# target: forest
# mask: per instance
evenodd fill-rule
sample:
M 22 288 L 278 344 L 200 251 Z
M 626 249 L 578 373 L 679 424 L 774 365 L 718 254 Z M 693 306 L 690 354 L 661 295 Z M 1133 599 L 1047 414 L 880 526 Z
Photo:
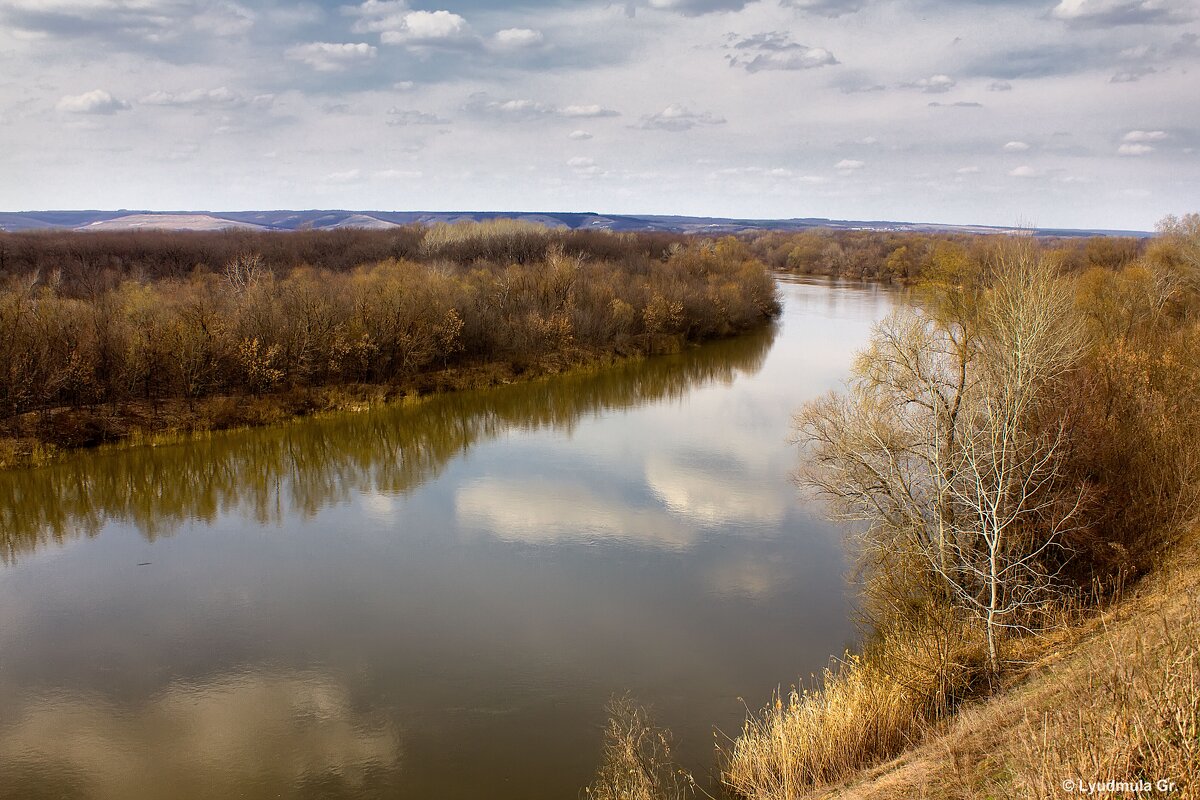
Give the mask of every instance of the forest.
M 814 228 L 798 233 L 766 232 L 750 235 L 748 242 L 754 254 L 773 269 L 799 274 L 820 275 L 856 280 L 877 280 L 903 284 L 916 284 L 925 276 L 964 263 L 977 263 L 986 259 L 996 237 L 987 235 L 943 234 Z M 1147 246 L 1145 240 L 1127 237 L 1099 236 L 1066 238 L 1027 236 L 1027 241 L 1065 273 L 1079 273 L 1095 266 L 1112 270 L 1131 264 L 1143 254 Z
M 561 231 L 507 221 L 378 232 L 342 231 L 276 234 L 151 232 L 0 234 L 0 437 L 0 465 L 36 461 L 55 448 L 95 445 L 136 435 L 213 429 L 260 423 L 387 398 L 527 378 L 614 358 L 657 353 L 763 326 L 779 312 L 772 276 L 742 241 Z

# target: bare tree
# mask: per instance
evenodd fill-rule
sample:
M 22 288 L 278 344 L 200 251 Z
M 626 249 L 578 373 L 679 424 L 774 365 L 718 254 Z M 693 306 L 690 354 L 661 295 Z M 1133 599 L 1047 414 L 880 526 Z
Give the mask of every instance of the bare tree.
M 267 278 L 270 271 L 261 255 L 254 253 L 240 253 L 225 265 L 223 273 L 225 279 L 235 294 L 240 296 Z
M 1030 610 L 1053 590 L 1063 554 L 1062 536 L 1079 518 L 1084 492 L 1064 476 L 1065 427 L 1048 403 L 1054 388 L 1082 355 L 1082 328 L 1073 312 L 1071 290 L 1027 244 L 1017 242 L 999 253 L 990 287 L 970 306 L 947 303 L 933 310 L 903 310 L 883 322 L 857 363 L 846 393 L 828 396 L 804 408 L 796 419 L 798 438 L 812 446 L 813 465 L 804 479 L 832 498 L 839 517 L 866 522 L 865 555 L 880 568 L 921 569 L 900 583 L 909 593 L 924 580 L 928 591 L 981 622 L 986 635 L 990 668 L 1000 668 L 999 640 L 1003 628 L 1023 626 Z M 901 606 L 906 601 L 893 590 L 882 602 Z

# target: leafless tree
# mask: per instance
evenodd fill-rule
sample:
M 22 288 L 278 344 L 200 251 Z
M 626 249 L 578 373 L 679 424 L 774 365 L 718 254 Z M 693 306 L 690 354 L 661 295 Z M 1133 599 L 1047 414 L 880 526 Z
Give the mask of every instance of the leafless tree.
M 269 270 L 261 255 L 254 253 L 240 253 L 224 266 L 223 274 L 228 284 L 236 295 L 241 295 L 267 278 Z
M 999 636 L 1005 627 L 1023 626 L 1028 612 L 1054 589 L 1057 566 L 1063 564 L 1062 535 L 1079 520 L 1084 492 L 1064 475 L 1065 427 L 1046 404 L 1055 385 L 1080 358 L 1083 340 L 1069 288 L 1025 243 L 1015 243 L 998 256 L 991 285 L 971 307 L 900 311 L 878 326 L 870 347 L 858 358 L 848 390 L 810 404 L 796 418 L 798 438 L 812 446 L 812 466 L 804 478 L 833 499 L 839 516 L 867 523 L 866 558 L 897 568 L 919 567 L 934 594 L 979 621 L 985 630 L 991 669 L 1000 667 Z M 911 590 L 922 578 L 913 575 L 906 583 Z M 894 596 L 883 600 L 899 605 L 905 600 Z

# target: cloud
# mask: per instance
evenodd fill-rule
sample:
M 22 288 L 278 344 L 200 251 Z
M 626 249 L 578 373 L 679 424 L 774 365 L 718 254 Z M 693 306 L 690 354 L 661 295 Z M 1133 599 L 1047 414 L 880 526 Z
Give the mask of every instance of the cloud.
M 1171 0 L 1062 0 L 1050 12 L 1052 17 L 1072 24 L 1091 26 L 1112 26 L 1136 24 L 1157 24 L 1189 20 L 1193 15 L 1184 13 L 1181 8 L 1182 4 Z
M 493 37 L 494 44 L 503 49 L 522 49 L 536 46 L 544 42 L 544 35 L 539 31 L 526 28 L 509 28 L 497 32 Z
M 413 45 L 422 46 L 462 43 L 474 40 L 474 36 L 465 18 L 457 14 L 444 10 L 432 11 L 413 11 L 406 14 L 401 18 L 401 25 L 381 32 L 381 42 L 385 44 Z
M 350 170 L 335 172 L 329 174 L 325 176 L 325 182 L 335 184 L 346 184 L 356 182 L 362 178 L 362 173 L 360 169 L 355 168 Z
M 960 69 L 964 74 L 992 79 L 1000 83 L 1019 78 L 1035 78 L 1059 75 L 1069 75 L 1110 66 L 1115 55 L 1110 48 L 1091 42 L 1083 42 L 1079 36 L 1061 42 L 1041 43 L 1035 46 L 1024 45 L 1013 47 L 983 48 L 969 57 L 967 63 Z
M 1008 176 L 1025 179 L 1029 179 L 1041 177 L 1042 173 L 1041 171 L 1027 165 L 1021 165 L 1008 172 Z
M 835 164 L 834 168 L 844 173 L 848 173 L 862 169 L 865 165 L 865 161 L 850 159 L 843 159 Z
M 1008 81 L 998 80 L 1000 81 L 994 81 L 988 85 L 987 90 L 993 92 L 1004 92 L 1011 91 L 1013 87 Z
M 401 109 L 393 106 L 387 113 L 389 118 L 386 123 L 391 126 L 436 125 L 448 124 L 450 120 L 442 118 L 434 114 L 410 109 Z
M 367 0 L 357 6 L 343 7 L 343 13 L 358 17 L 351 29 L 357 33 L 379 33 L 381 44 L 410 47 L 419 51 L 437 48 L 457 48 L 478 46 L 481 41 L 463 16 L 447 10 L 413 10 L 402 0 Z M 500 33 L 495 43 L 501 47 L 513 45 L 520 29 L 511 29 Z
M 1158 142 L 1163 141 L 1169 138 L 1169 133 L 1159 130 L 1150 131 L 1140 130 L 1131 130 L 1122 137 L 1122 141 L 1127 142 Z
M 325 72 L 333 72 L 345 70 L 349 66 L 367 61 L 376 57 L 378 48 L 366 43 L 340 43 L 315 42 L 293 46 L 284 53 L 288 59 L 303 62 L 316 71 Z
M 954 79 L 947 75 L 943 74 L 938 74 L 924 78 L 901 85 L 905 88 L 914 88 L 926 93 L 942 93 L 947 92 L 955 87 L 957 83 Z
M 1148 144 L 1132 143 L 1124 143 L 1119 146 L 1117 151 L 1120 156 L 1139 156 L 1148 154 L 1155 151 L 1154 146 Z
M 943 103 L 934 101 L 927 104 L 930 107 L 961 108 L 982 108 L 983 104 L 973 101 L 959 101 L 952 103 Z
M 961 175 L 977 174 L 982 170 L 977 166 L 968 166 L 964 167 L 961 167 L 956 170 L 956 174 Z
M 681 104 L 672 104 L 661 111 L 642 117 L 637 127 L 648 130 L 660 130 L 672 132 L 682 132 L 701 126 L 709 126 L 726 124 L 726 120 L 709 112 L 694 113 Z
M 1007 152 L 1024 152 L 1030 150 L 1030 145 L 1022 141 L 1009 141 L 1001 148 Z
M 782 32 L 768 32 L 742 38 L 732 37 L 729 47 L 741 52 L 727 57 L 731 67 L 740 67 L 751 73 L 767 70 L 804 70 L 835 65 L 839 62 L 830 51 L 819 47 L 811 47 L 791 41 L 789 34 Z
M 108 115 L 131 108 L 130 104 L 113 96 L 107 91 L 97 89 L 77 95 L 70 95 L 62 97 L 56 104 L 57 110 L 68 113 L 81 114 Z
M 231 37 L 246 35 L 254 25 L 257 15 L 252 11 L 234 2 L 215 2 L 200 5 L 199 10 L 192 18 L 192 24 L 198 30 L 211 33 L 219 37 Z
M 866 4 L 865 0 L 781 0 L 780 5 L 800 10 L 810 14 L 833 18 L 860 11 Z
M 1116 73 L 1110 78 L 1109 82 L 1115 84 L 1139 82 L 1143 77 L 1159 72 L 1156 68 L 1147 65 L 1120 71 Z
M 269 105 L 274 99 L 274 95 L 260 95 L 248 98 L 223 86 L 213 89 L 198 89 L 176 93 L 159 90 L 144 96 L 137 101 L 142 105 L 176 107 L 240 107 L 250 104 Z
M 593 138 L 592 134 L 584 130 L 576 130 L 571 132 L 568 136 L 569 139 L 577 141 L 589 140 Z
M 601 106 L 596 104 L 587 104 L 585 105 L 570 105 L 557 109 L 557 113 L 561 116 L 569 118 L 594 118 L 619 116 L 619 112 Z
M 592 176 L 602 174 L 603 170 L 595 163 L 594 159 L 588 157 L 579 156 L 570 158 L 566 163 L 577 175 L 584 176 Z
M 753 0 L 645 0 L 645 5 L 652 9 L 677 12 L 685 16 L 695 16 L 717 12 L 740 11 Z M 632 3 L 627 8 L 630 13 L 638 6 Z
M 466 111 L 477 114 L 512 120 L 525 120 L 546 117 L 559 117 L 573 119 L 611 117 L 620 116 L 618 111 L 595 104 L 573 104 L 561 107 L 527 99 L 493 99 L 487 92 L 478 92 L 471 95 L 463 107 Z
M 882 84 L 875 83 L 871 84 L 855 84 L 841 86 L 840 91 L 844 94 L 851 94 L 874 93 L 886 91 L 888 87 Z

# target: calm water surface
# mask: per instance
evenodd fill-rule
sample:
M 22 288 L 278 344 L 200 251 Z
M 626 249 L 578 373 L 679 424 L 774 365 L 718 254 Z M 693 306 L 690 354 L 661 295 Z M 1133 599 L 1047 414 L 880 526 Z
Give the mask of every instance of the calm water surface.
M 702 773 L 713 765 L 713 728 L 736 732 L 745 707 L 822 666 L 853 639 L 841 535 L 788 481 L 798 456 L 786 443 L 790 415 L 801 402 L 840 383 L 856 350 L 896 298 L 884 288 L 787 281 L 784 316 L 773 330 L 599 373 L 439 398 L 426 404 L 227 435 L 177 446 L 82 456 L 48 469 L 0 474 L 0 796 L 27 798 L 349 797 L 574 799 L 598 763 L 604 703 L 629 690 L 675 732 L 680 759 Z

